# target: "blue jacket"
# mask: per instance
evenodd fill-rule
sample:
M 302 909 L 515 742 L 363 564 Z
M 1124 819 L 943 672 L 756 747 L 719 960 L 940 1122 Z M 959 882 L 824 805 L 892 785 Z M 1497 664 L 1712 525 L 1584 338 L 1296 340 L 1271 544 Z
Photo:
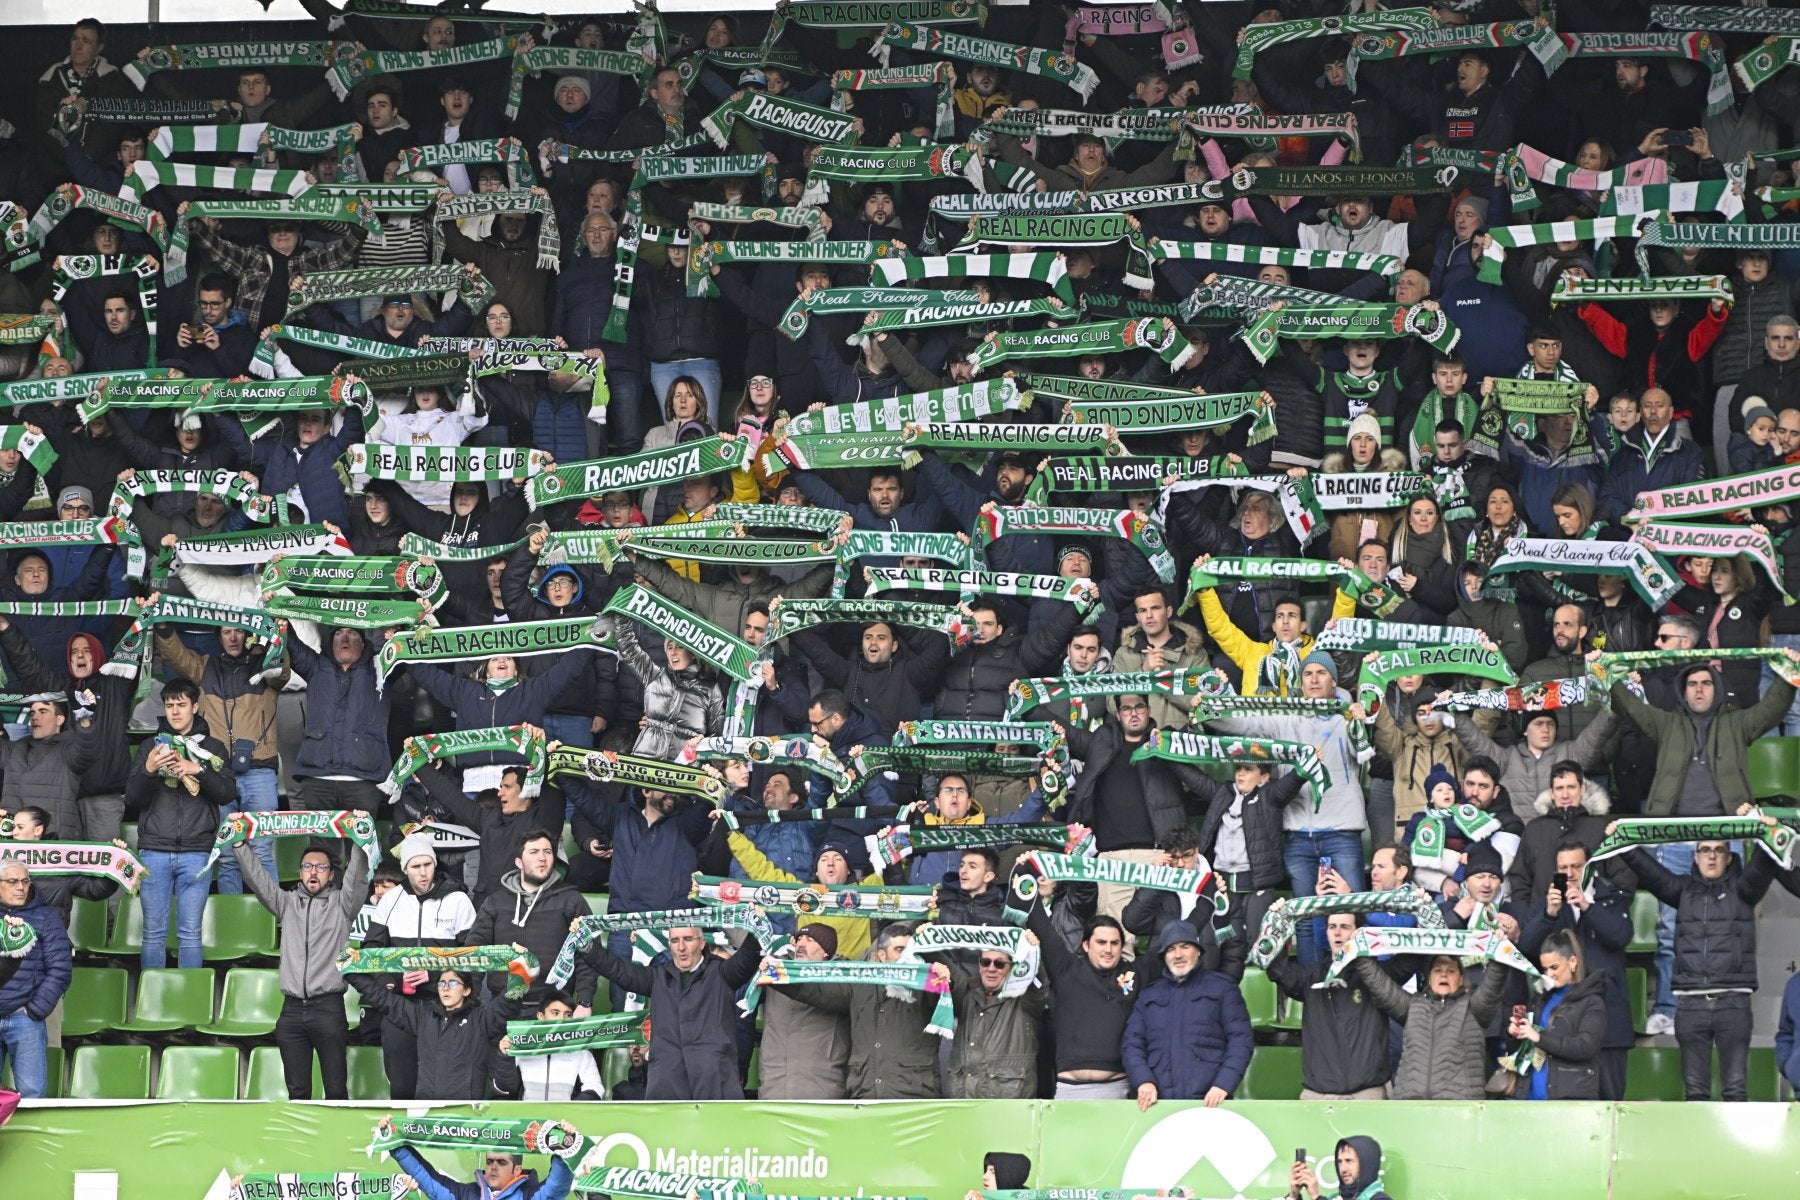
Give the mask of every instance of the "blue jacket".
M 1485 377 L 1512 377 L 1527 357 L 1523 348 L 1527 340 L 1529 321 L 1503 286 L 1482 282 L 1472 272 L 1451 276 L 1437 292 L 1443 311 L 1463 334 L 1457 349 L 1463 355 L 1469 374 L 1471 393 L 1477 389 L 1479 380 Z
M 1144 989 L 1127 1022 L 1121 1054 L 1132 1093 L 1145 1082 L 1155 1083 L 1160 1099 L 1202 1099 L 1214 1085 L 1232 1093 L 1238 1088 L 1250 1063 L 1254 1041 L 1247 1008 L 1236 983 L 1226 974 L 1198 966 L 1179 982 L 1165 975 Z
M 293 772 L 296 777 L 343 776 L 372 781 L 384 780 L 393 764 L 387 741 L 389 701 L 378 692 L 374 651 L 366 645 L 363 655 L 347 669 L 340 668 L 328 655 L 334 628 L 321 625 L 320 632 L 326 654 L 312 651 L 298 636 L 288 639 L 291 668 L 308 682 L 305 735 Z
M 781 870 L 798 878 L 809 878 L 816 862 L 819 837 L 824 831 L 823 825 L 816 821 L 794 821 L 746 825 L 741 831 L 771 863 Z M 761 813 L 763 805 L 747 793 L 740 793 L 727 800 L 726 809 L 738 813 Z M 733 879 L 747 880 L 751 878 L 734 856 L 728 872 Z
M 940 850 L 913 857 L 909 882 L 922 885 L 939 884 L 949 888 L 958 887 L 956 873 L 962 854 L 961 850 Z M 1045 820 L 1047 813 L 1046 803 L 1041 789 L 1034 788 L 1024 804 L 1018 809 L 1007 815 L 984 820 L 983 825 L 990 826 L 1036 823 Z M 914 824 L 927 825 L 921 817 Z
M 851 749 L 856 746 L 889 746 L 892 738 L 881 731 L 880 722 L 853 704 L 844 723 L 830 739 L 830 749 L 841 761 L 849 759 Z M 891 806 L 894 802 L 893 782 L 885 774 L 877 773 L 872 775 L 857 794 L 855 804 L 869 806 Z M 831 783 L 823 777 L 814 775 L 810 780 L 808 804 L 812 807 L 826 807 L 830 805 Z M 860 837 L 864 833 L 846 829 Z M 865 832 L 873 833 L 876 829 L 870 828 Z
M 494 693 L 485 683 L 423 663 L 412 664 L 408 670 L 413 681 L 441 703 L 455 710 L 456 729 L 479 729 L 528 723 L 541 726 L 551 701 L 583 670 L 593 666 L 585 651 L 564 651 L 550 669 L 518 682 L 504 692 Z M 461 756 L 463 766 L 525 762 L 521 754 L 493 751 Z
M 336 463 L 349 447 L 364 441 L 363 413 L 353 405 L 345 405 L 340 431 L 328 434 L 305 449 L 300 448 L 292 435 L 285 433 L 260 477 L 259 490 L 265 496 L 281 496 L 297 485 L 310 522 L 328 521 L 343 529 L 349 525 L 343 483 L 337 472 Z
M 622 343 L 605 340 L 601 335 L 613 308 L 616 258 L 597 259 L 584 253 L 563 266 L 557 278 L 551 333 L 564 339 L 575 350 L 597 347 L 605 349 L 607 369 L 642 369 L 642 358 L 640 351 L 641 333 L 633 322 L 627 342 Z
M 1779 1018 L 1775 1044 L 1776 1062 L 1782 1074 L 1796 1091 L 1800 1093 L 1800 1034 L 1796 1034 L 1800 1027 L 1800 973 L 1790 977 L 1785 988 Z
M 569 1194 L 575 1176 L 566 1158 L 553 1157 L 547 1178 L 540 1181 L 535 1171 L 527 1170 L 508 1187 L 498 1192 L 493 1192 L 479 1172 L 472 1183 L 459 1183 L 439 1172 L 409 1146 L 401 1145 L 390 1151 L 396 1164 L 416 1181 L 420 1193 L 429 1200 L 561 1200 Z
M 1622 436 L 1597 497 L 1596 516 L 1609 520 L 1617 520 L 1631 510 L 1639 493 L 1693 482 L 1702 476 L 1705 459 L 1698 445 L 1682 437 L 1673 425 L 1665 429 L 1653 462 L 1646 457 L 1644 428 L 1641 424 Z
M 593 798 L 594 787 L 576 797 L 577 806 L 606 836 L 614 850 L 610 883 L 610 913 L 639 912 L 692 906 L 688 898 L 692 875 L 698 868 L 698 848 L 710 834 L 710 806 L 690 800 L 680 801 L 672 813 L 652 825 L 646 821 L 634 789 L 622 789 L 611 799 Z
M 591 395 L 577 392 L 559 393 L 540 387 L 532 419 L 533 445 L 552 454 L 559 463 L 580 462 L 587 458 L 587 414 L 591 405 Z
M 0 916 L 20 917 L 36 930 L 37 940 L 10 979 L 0 986 L 0 1019 L 22 1010 L 32 1019 L 42 1021 L 52 1012 L 72 980 L 72 952 L 69 938 L 61 916 L 45 901 L 35 885 L 28 890 L 26 903 L 16 908 L 0 906 Z

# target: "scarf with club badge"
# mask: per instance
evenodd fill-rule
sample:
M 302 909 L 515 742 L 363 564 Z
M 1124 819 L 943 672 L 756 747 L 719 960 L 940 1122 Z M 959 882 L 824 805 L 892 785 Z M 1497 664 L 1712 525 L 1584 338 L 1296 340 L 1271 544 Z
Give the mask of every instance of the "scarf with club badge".
M 983 551 L 994 542 L 1012 533 L 1044 533 L 1119 537 L 1131 542 L 1146 558 L 1157 575 L 1166 582 L 1174 579 L 1174 558 L 1164 542 L 1161 522 L 1156 517 L 1132 511 L 1091 508 L 988 505 L 978 514 L 972 536 Z
M 953 253 L 979 253 L 983 247 L 1046 246 L 1062 248 L 1107 246 L 1120 242 L 1126 243 L 1127 258 L 1122 278 L 1127 286 L 1146 289 L 1153 286 L 1151 255 L 1136 218 L 1124 213 L 1057 215 L 1021 213 L 972 216 L 963 239 Z
M 835 71 L 830 78 L 833 111 L 845 112 L 849 94 L 864 91 L 934 89 L 932 137 L 941 142 L 952 140 L 955 130 L 955 109 L 952 98 L 955 75 L 950 63 L 936 62 L 877 69 L 848 69 Z
M 379 51 L 367 50 L 338 60 L 326 71 L 326 80 L 339 102 L 347 99 L 351 91 L 369 76 L 442 69 L 512 57 L 516 52 L 519 35 L 509 34 L 485 41 L 439 49 L 416 51 Z
M 434 260 L 443 257 L 443 223 L 468 217 L 504 214 L 539 217 L 536 266 L 541 270 L 559 270 L 561 263 L 561 239 L 553 204 L 549 196 L 533 190 L 518 189 L 487 193 L 477 192 L 456 196 L 440 201 L 433 226 L 432 256 Z
M 1058 328 L 990 333 L 965 360 L 979 372 L 1010 359 L 1106 356 L 1144 349 L 1153 350 L 1172 372 L 1181 370 L 1197 355 L 1197 350 L 1166 318 L 1138 318 L 1095 322 Z
M 1093 69 L 1060 52 L 980 38 L 899 21 L 890 21 L 874 42 L 870 53 L 887 67 L 892 46 L 903 47 L 913 51 L 982 64 L 1050 79 L 1068 86 L 1087 101 L 1100 81 Z
M 1249 963 L 1266 968 L 1293 937 L 1299 922 L 1340 913 L 1364 914 L 1382 912 L 1412 916 L 1423 930 L 1442 930 L 1446 928 L 1443 914 L 1432 897 L 1416 884 L 1407 883 L 1397 890 L 1331 894 L 1276 899 L 1266 916 L 1259 935 L 1249 953 Z
M 349 810 L 308 810 L 304 811 L 262 811 L 233 813 L 219 825 L 210 854 L 202 869 L 210 868 L 223 851 L 255 839 L 285 837 L 327 838 L 349 840 L 364 853 L 372 870 L 380 856 L 373 819 Z

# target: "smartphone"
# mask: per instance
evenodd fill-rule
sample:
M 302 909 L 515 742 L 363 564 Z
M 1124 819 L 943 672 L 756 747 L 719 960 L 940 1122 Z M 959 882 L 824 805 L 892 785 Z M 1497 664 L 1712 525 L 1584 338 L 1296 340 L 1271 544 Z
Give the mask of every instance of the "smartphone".
M 1308 1160 L 1308 1154 L 1306 1148 L 1296 1148 L 1294 1161 L 1298 1164 L 1305 1164 Z
M 1555 876 L 1555 885 L 1558 891 L 1566 893 L 1569 890 L 1570 880 L 1569 874 L 1558 872 Z
M 1693 140 L 1691 132 L 1687 130 L 1667 130 L 1662 137 L 1662 145 L 1671 148 L 1682 148 L 1691 146 Z
M 1512 1008 L 1512 1022 L 1521 1024 L 1525 1022 L 1528 1010 L 1526 1005 L 1520 1004 L 1515 1004 Z
M 1319 876 L 1323 877 L 1332 871 L 1332 860 L 1331 856 L 1321 856 L 1319 860 Z

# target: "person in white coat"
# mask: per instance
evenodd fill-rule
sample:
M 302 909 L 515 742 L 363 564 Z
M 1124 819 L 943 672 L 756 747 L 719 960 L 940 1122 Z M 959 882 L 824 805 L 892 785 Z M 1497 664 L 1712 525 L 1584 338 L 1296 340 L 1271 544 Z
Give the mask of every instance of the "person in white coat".
M 448 398 L 443 386 L 415 386 L 410 400 L 400 413 L 383 417 L 373 436 L 373 440 L 399 446 L 423 446 L 454 447 L 462 445 L 471 434 L 487 425 L 488 416 L 476 413 L 474 389 L 467 390 L 454 410 L 448 406 Z M 401 486 L 420 503 L 447 511 L 450 503 L 451 484 L 446 482 L 402 481 Z
M 586 1048 L 539 1055 L 529 1055 L 515 1060 L 523 1083 L 522 1101 L 600 1100 L 605 1098 L 605 1089 L 592 1052 Z M 534 1016 L 537 1021 L 562 1021 L 571 1019 L 575 1011 L 574 1000 L 562 991 L 546 992 Z M 500 1048 L 503 1053 L 510 1053 L 510 1038 L 501 1038 Z

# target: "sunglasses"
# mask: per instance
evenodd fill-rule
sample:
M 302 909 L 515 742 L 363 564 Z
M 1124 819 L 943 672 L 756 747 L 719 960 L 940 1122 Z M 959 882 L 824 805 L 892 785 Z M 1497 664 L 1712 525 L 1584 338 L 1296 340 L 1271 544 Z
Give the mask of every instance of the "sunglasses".
M 1012 962 L 1008 959 L 1003 957 L 990 957 L 984 956 L 979 961 L 979 965 L 983 968 L 1010 968 Z

